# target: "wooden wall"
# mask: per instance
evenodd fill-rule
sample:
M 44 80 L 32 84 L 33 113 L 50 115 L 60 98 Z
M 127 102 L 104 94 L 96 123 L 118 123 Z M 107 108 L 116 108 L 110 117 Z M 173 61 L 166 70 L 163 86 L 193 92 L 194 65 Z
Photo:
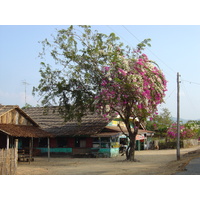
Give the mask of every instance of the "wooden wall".
M 5 124 L 10 124 L 25 125 L 31 125 L 31 123 L 21 114 L 16 110 L 11 110 L 13 111 L 10 111 L 6 113 L 0 117 L 0 123 Z

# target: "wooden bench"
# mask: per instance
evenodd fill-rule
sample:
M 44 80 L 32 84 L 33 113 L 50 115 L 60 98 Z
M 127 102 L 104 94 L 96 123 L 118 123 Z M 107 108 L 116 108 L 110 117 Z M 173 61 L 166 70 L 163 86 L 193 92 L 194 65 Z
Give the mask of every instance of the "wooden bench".
M 25 162 L 34 161 L 34 158 L 32 157 L 30 157 L 30 155 L 25 153 L 25 150 L 18 150 L 18 161 Z

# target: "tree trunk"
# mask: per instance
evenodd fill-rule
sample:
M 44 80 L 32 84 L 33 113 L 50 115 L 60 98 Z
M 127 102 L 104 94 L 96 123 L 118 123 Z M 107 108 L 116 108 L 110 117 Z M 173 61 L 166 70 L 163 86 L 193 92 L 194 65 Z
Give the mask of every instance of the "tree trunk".
M 126 159 L 130 161 L 135 161 L 135 146 L 136 136 L 138 132 L 138 129 L 137 129 L 133 132 L 129 133 L 129 137 L 130 141 L 129 145 L 126 151 Z

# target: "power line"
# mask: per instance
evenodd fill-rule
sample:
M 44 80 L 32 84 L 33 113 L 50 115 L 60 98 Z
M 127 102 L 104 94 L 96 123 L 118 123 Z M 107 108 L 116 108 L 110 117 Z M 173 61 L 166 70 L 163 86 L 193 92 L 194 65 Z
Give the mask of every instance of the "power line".
M 191 81 L 181 79 L 183 80 L 180 81 L 189 82 L 191 84 L 193 84 L 200 85 L 200 83 L 193 82 Z
M 107 25 L 108 28 L 112 30 L 112 31 L 117 33 L 118 36 L 119 34 L 120 38 L 121 38 L 127 43 L 130 45 L 131 45 L 129 41 L 128 41 L 123 37 L 112 28 L 110 27 L 112 26 Z
M 176 90 L 176 88 L 174 88 L 174 89 L 170 94 L 165 100 L 165 101 L 169 99 L 171 96 Z
M 151 50 L 147 47 L 148 50 L 158 59 L 167 67 L 172 71 L 175 73 L 177 72 L 172 68 L 170 67 L 161 59 Z M 134 38 L 140 42 L 142 41 L 140 40 L 130 31 L 123 25 L 121 26 L 130 33 Z
M 196 113 L 197 109 L 194 105 L 194 104 L 191 100 L 191 99 L 188 94 L 187 90 L 184 84 L 185 83 L 180 84 L 184 87 L 181 88 L 184 88 L 184 91 L 188 100 L 189 103 Z
M 142 41 L 140 40 L 131 32 L 123 25 L 121 26 L 128 31 L 134 38 L 140 42 Z

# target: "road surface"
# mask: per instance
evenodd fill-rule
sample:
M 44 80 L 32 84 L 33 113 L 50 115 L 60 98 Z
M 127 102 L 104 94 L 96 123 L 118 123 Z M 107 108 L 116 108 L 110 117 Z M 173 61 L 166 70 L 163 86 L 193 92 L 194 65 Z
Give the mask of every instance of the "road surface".
M 177 172 L 176 175 L 200 175 L 200 157 L 198 158 L 192 159 L 189 163 L 185 168 L 186 170 L 181 172 Z

